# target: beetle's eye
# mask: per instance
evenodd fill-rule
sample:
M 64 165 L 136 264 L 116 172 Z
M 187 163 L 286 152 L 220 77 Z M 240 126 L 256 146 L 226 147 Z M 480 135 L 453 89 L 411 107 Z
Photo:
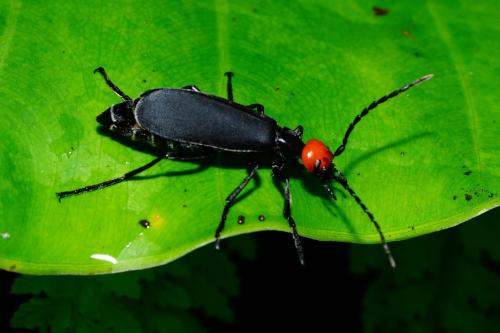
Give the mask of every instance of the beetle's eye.
M 333 155 L 329 149 L 325 144 L 320 141 L 316 139 L 310 139 L 305 145 L 302 151 L 302 159 L 304 166 L 308 171 L 313 173 L 317 170 L 325 170 L 329 168 L 332 160 L 333 159 Z

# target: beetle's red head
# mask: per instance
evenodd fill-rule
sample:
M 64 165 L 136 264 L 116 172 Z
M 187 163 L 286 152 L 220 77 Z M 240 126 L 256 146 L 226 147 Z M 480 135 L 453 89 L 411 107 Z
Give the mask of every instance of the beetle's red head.
M 324 143 L 316 139 L 312 139 L 307 142 L 303 148 L 301 156 L 303 164 L 307 171 L 324 177 L 328 176 L 331 172 L 331 167 L 333 158 L 333 154 L 330 150 Z

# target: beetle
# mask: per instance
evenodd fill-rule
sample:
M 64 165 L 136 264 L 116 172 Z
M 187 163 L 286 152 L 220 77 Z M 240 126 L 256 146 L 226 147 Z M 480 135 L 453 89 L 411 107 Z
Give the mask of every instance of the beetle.
M 159 88 L 146 91 L 135 99 L 130 98 L 111 81 L 104 68 L 99 67 L 93 71 L 100 74 L 109 88 L 121 98 L 123 102 L 113 105 L 96 117 L 97 122 L 114 135 L 145 143 L 157 148 L 158 156 L 152 161 L 117 178 L 73 190 L 56 193 L 59 200 L 66 197 L 105 188 L 122 182 L 152 167 L 164 159 L 181 160 L 201 159 L 218 152 L 233 154 L 247 155 L 257 159 L 260 154 L 272 155 L 271 169 L 273 178 L 284 184 L 284 216 L 289 224 L 300 263 L 304 264 L 303 250 L 295 222 L 291 213 L 291 200 L 290 181 L 286 170 L 291 161 L 301 161 L 307 171 L 317 176 L 330 198 L 336 201 L 336 196 L 331 187 L 331 181 L 336 181 L 343 187 L 362 209 L 378 232 L 382 245 L 392 267 L 396 265 L 379 224 L 363 202 L 349 184 L 342 172 L 335 167 L 334 159 L 343 153 L 354 128 L 368 113 L 379 105 L 417 85 L 432 78 L 432 74 L 426 75 L 378 99 L 362 110 L 349 125 L 340 144 L 333 152 L 320 140 L 312 139 L 305 143 L 302 139 L 303 128 L 300 124 L 294 129 L 280 126 L 275 120 L 264 113 L 264 106 L 260 104 L 242 105 L 234 101 L 232 84 L 233 72 L 226 72 L 227 82 L 227 99 L 204 93 L 193 84 L 179 89 L 169 88 Z M 216 249 L 220 249 L 220 237 L 225 225 L 228 213 L 236 198 L 255 175 L 261 163 L 254 159 L 248 174 L 227 198 L 214 236 Z

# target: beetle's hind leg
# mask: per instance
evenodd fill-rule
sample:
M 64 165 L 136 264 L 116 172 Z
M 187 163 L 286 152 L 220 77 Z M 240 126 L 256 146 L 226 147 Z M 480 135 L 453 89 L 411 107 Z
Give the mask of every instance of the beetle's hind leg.
M 96 184 L 73 190 L 61 192 L 57 192 L 56 194 L 59 200 L 69 196 L 78 195 L 84 193 L 102 189 L 122 182 L 127 180 L 152 167 L 162 160 L 165 159 L 170 160 L 191 161 L 204 159 L 214 154 L 214 151 L 207 149 L 202 151 L 187 153 L 167 152 L 163 155 L 154 159 L 154 160 L 138 168 L 126 173 L 120 177 L 119 177 L 106 181 Z
M 236 198 L 245 187 L 256 174 L 257 170 L 259 166 L 257 163 L 254 163 L 252 168 L 249 173 L 240 184 L 239 186 L 235 188 L 231 194 L 226 198 L 226 203 L 224 207 L 222 212 L 220 221 L 215 233 L 215 246 L 218 251 L 220 248 L 220 235 L 224 228 L 227 217 L 229 210 L 233 203 Z
M 93 71 L 94 75 L 95 73 L 99 73 L 103 78 L 108 86 L 119 96 L 125 101 L 132 101 L 132 99 L 116 86 L 109 78 L 106 72 L 103 67 L 98 67 Z
M 70 196 L 76 195 L 101 189 L 117 184 L 129 179 L 134 176 L 150 168 L 155 165 L 166 157 L 162 156 L 156 158 L 152 161 L 117 178 L 112 179 L 107 181 L 77 189 L 69 191 L 59 192 L 56 193 L 57 196 L 60 202 L 62 198 Z

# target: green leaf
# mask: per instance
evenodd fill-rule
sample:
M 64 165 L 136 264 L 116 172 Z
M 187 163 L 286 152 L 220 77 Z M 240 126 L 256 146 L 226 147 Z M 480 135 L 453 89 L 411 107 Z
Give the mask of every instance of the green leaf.
M 194 163 L 166 161 L 133 181 L 58 202 L 54 192 L 77 188 L 116 177 L 153 159 L 148 153 L 135 150 L 98 132 L 95 116 L 119 100 L 91 70 L 103 65 L 115 83 L 131 97 L 153 87 L 179 87 L 193 83 L 208 93 L 225 97 L 225 71 L 233 70 L 235 99 L 242 104 L 259 103 L 266 105 L 266 113 L 286 127 L 305 126 L 304 139 L 319 138 L 335 149 L 353 117 L 373 100 L 427 73 L 435 74 L 434 79 L 379 107 L 356 127 L 345 153 L 335 161 L 354 189 L 377 218 L 388 241 L 406 239 L 453 226 L 499 205 L 500 159 L 498 112 L 495 89 L 499 84 L 497 3 L 492 0 L 480 2 L 466 1 L 457 6 L 455 1 L 400 2 L 387 4 L 385 17 L 375 15 L 370 2 L 300 1 L 213 2 L 187 1 L 124 3 L 86 1 L 82 3 L 18 1 L 0 3 L 0 96 L 2 103 L 0 154 L 0 268 L 32 274 L 91 274 L 123 271 L 164 264 L 212 241 L 226 196 L 241 182 L 247 171 L 227 158 L 211 160 L 208 169 Z M 291 183 L 294 216 L 301 236 L 324 240 L 367 243 L 380 242 L 376 230 L 356 203 L 336 185 L 339 201 L 329 202 L 315 178 L 302 171 L 295 171 Z M 282 191 L 273 184 L 268 166 L 259 170 L 260 179 L 251 183 L 230 213 L 223 237 L 262 230 L 290 230 L 282 216 L 283 202 Z M 137 221 L 149 220 L 152 226 L 145 230 Z M 238 215 L 246 216 L 245 225 L 236 224 Z M 267 219 L 258 222 L 260 213 Z

